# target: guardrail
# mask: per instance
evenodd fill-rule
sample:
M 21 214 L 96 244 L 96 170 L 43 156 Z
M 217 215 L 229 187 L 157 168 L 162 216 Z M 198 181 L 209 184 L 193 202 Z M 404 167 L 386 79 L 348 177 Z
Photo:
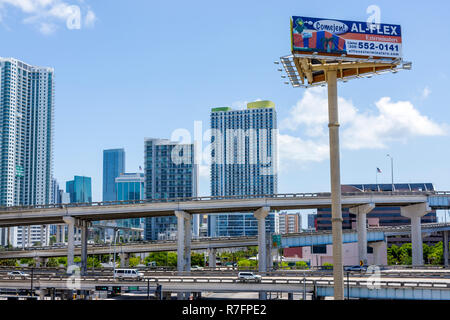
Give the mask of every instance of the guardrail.
M 124 284 L 122 285 L 145 286 L 150 283 L 159 284 L 174 284 L 240 284 L 244 282 L 240 279 L 235 278 L 201 277 L 194 278 L 180 277 L 173 277 L 145 278 L 142 280 L 119 280 L 112 277 L 96 278 L 85 276 L 79 276 L 80 282 L 93 282 L 101 284 L 112 283 L 117 285 Z M 409 281 L 387 280 L 380 279 L 376 282 L 380 287 L 391 288 L 407 288 L 440 289 L 450 289 L 450 282 L 442 283 L 430 281 Z M 265 285 L 270 284 L 275 285 L 307 285 L 316 287 L 321 286 L 333 287 L 335 282 L 331 279 L 291 279 L 287 278 L 283 279 L 263 279 L 259 282 L 253 284 L 256 285 Z M 33 278 L 36 287 L 40 286 L 40 282 L 62 281 L 66 281 L 70 278 L 66 276 L 37 276 Z M 368 278 L 364 280 L 345 280 L 345 285 L 352 287 L 367 287 L 368 283 L 373 284 L 374 279 Z M 18 281 L 7 277 L 0 277 L 0 281 L 10 284 Z M 19 281 L 28 283 L 29 280 L 19 280 Z M 300 286 L 298 290 L 302 290 Z
M 297 193 L 275 194 L 248 195 L 242 196 L 213 196 L 191 197 L 182 198 L 160 199 L 132 200 L 99 202 L 60 204 L 51 204 L 27 206 L 20 206 L 0 207 L 0 212 L 19 211 L 29 209 L 49 209 L 53 208 L 88 207 L 137 204 L 157 203 L 176 202 L 199 201 L 224 200 L 245 200 L 267 198 L 273 199 L 288 198 L 306 198 L 331 197 L 331 192 L 319 192 L 317 193 Z M 381 195 L 399 196 L 402 195 L 450 195 L 450 192 L 444 191 L 366 191 L 362 192 L 345 192 L 341 193 L 342 197 L 350 196 Z

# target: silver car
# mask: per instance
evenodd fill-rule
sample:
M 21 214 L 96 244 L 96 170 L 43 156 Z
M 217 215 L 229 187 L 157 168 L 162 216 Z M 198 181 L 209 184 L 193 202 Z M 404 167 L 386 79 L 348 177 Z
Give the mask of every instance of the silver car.
M 29 277 L 30 277 L 30 275 L 21 271 L 11 271 L 13 272 L 8 272 L 7 275 L 10 279 L 20 278 L 24 280 L 25 279 Z
M 239 272 L 238 275 L 238 280 L 242 282 L 251 282 L 249 281 L 257 282 L 261 282 L 261 276 L 253 273 L 251 272 Z

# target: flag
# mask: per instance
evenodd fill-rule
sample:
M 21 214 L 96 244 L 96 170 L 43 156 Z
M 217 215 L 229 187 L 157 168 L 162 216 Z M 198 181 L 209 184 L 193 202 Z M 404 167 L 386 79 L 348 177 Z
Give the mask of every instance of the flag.
M 382 173 L 381 169 L 377 167 L 377 173 Z
M 142 171 L 142 167 L 140 166 L 139 165 L 139 170 Z

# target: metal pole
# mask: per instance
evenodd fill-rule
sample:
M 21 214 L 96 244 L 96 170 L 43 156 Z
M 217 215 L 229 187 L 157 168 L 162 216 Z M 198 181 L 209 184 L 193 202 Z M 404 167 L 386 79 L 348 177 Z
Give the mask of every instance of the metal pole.
M 337 70 L 327 70 L 328 95 L 329 127 L 330 155 L 330 167 L 331 187 L 332 209 L 332 228 L 333 250 L 333 268 L 334 290 L 334 300 L 344 300 L 343 272 L 342 249 L 342 221 L 341 194 L 340 171 L 339 135 L 338 105 L 337 86 Z
M 305 302 L 306 298 L 306 275 L 304 271 L 303 287 L 303 299 Z
M 392 193 L 394 190 L 394 184 L 393 169 L 393 157 L 389 154 L 386 155 L 391 159 L 391 177 L 392 189 Z

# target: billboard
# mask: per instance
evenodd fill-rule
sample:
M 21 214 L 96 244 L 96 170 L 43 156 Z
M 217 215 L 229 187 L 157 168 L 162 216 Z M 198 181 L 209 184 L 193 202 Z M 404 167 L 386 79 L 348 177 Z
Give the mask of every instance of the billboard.
M 359 22 L 331 19 L 314 18 L 297 16 L 293 16 L 291 22 L 291 29 L 292 51 L 296 53 L 305 53 L 310 54 L 316 52 L 320 54 L 358 56 L 399 59 L 402 59 L 402 46 L 401 29 L 400 25 Z

